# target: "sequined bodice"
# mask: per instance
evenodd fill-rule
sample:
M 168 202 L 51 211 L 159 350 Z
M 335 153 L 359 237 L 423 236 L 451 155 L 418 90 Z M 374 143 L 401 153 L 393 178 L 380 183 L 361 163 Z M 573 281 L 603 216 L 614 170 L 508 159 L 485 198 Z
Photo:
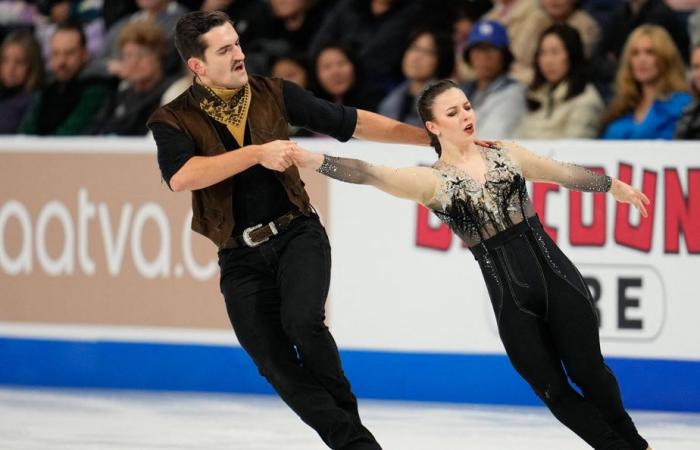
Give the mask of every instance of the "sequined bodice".
M 435 196 L 438 205 L 432 211 L 457 234 L 469 246 L 473 246 L 505 229 L 523 221 L 525 217 L 531 217 L 535 214 L 527 193 L 525 179 L 519 166 L 500 148 L 495 146 L 490 148 L 479 147 L 486 164 L 485 183 L 480 182 L 458 167 L 439 161 L 433 166 L 440 176 L 440 186 Z

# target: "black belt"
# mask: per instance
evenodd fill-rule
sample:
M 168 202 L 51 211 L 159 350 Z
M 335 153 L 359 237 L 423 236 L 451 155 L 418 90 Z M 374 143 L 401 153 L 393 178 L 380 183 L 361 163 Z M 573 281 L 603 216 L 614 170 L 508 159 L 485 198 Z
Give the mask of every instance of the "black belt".
M 266 224 L 259 224 L 245 229 L 241 235 L 229 238 L 223 245 L 221 249 L 231 249 L 241 247 L 255 247 L 267 241 L 272 237 L 285 230 L 291 223 L 295 219 L 302 215 L 301 210 L 295 209 L 280 217 Z

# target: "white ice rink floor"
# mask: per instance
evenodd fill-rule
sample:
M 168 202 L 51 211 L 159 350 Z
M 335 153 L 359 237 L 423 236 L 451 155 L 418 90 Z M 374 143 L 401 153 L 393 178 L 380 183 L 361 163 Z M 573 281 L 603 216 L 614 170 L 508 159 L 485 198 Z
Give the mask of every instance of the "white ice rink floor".
M 276 397 L 218 394 L 147 393 L 137 392 L 76 390 L 44 390 L 0 388 L 0 449 L 15 450 L 189 449 L 208 450 L 322 450 L 326 448 L 311 429 L 307 427 Z M 504 407 L 374 401 L 365 400 L 360 403 L 363 420 L 386 450 L 511 450 L 583 450 L 589 448 L 562 426 L 543 408 Z M 633 418 L 655 450 L 700 450 L 700 414 L 678 414 L 632 411 Z

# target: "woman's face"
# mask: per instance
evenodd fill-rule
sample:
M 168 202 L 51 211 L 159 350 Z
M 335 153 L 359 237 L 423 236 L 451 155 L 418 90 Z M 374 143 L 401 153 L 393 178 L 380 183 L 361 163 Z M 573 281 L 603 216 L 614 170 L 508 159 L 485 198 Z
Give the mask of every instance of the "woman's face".
M 574 10 L 575 4 L 575 0 L 541 0 L 541 5 L 544 11 L 551 17 L 556 21 L 565 21 Z
M 565 78 L 569 70 L 569 60 L 567 52 L 563 42 L 556 34 L 550 33 L 543 38 L 538 54 L 537 63 L 546 81 L 550 83 L 556 83 Z
M 700 92 L 700 47 L 696 47 L 691 56 L 691 77 L 692 83 L 695 88 L 695 90 Z
M 630 59 L 629 63 L 631 67 L 633 78 L 641 84 L 645 84 L 654 83 L 659 77 L 659 73 L 657 57 L 654 50 L 651 38 L 645 35 L 640 35 L 631 45 Z
M 22 46 L 17 44 L 10 44 L 5 46 L 4 50 L 0 56 L 0 81 L 6 88 L 13 88 L 22 86 L 26 81 L 29 71 L 29 64 Z
M 329 48 L 324 50 L 319 54 L 316 65 L 317 77 L 322 88 L 332 96 L 342 96 L 350 89 L 354 82 L 355 78 L 354 68 L 351 61 L 348 58 L 341 50 L 334 48 Z
M 448 142 L 457 146 L 461 146 L 467 144 L 475 139 L 476 131 L 476 117 L 469 101 L 463 91 L 457 88 L 451 88 L 436 96 L 433 102 L 432 109 L 433 120 L 426 122 L 426 127 L 434 134 L 438 135 L 441 142 Z
M 437 51 L 433 37 L 429 34 L 423 34 L 413 41 L 404 54 L 402 65 L 402 69 L 406 79 L 424 82 L 434 77 L 438 60 Z
M 160 58 L 158 54 L 149 48 L 133 42 L 126 42 L 121 49 L 121 58 L 124 65 L 125 79 L 132 83 L 142 83 L 150 81 L 159 77 L 162 72 Z
M 292 59 L 280 59 L 272 66 L 271 73 L 272 76 L 293 82 L 302 87 L 307 88 L 307 74 L 305 69 Z

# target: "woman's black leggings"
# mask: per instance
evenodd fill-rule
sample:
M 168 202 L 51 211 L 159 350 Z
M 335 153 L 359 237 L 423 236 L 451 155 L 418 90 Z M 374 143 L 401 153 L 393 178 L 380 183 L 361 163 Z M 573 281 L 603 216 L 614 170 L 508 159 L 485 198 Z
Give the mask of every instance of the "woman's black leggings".
M 482 270 L 497 319 L 499 334 L 511 363 L 558 419 L 595 449 L 642 450 L 647 449 L 647 443 L 639 434 L 623 406 L 619 388 L 614 375 L 606 365 L 601 354 L 597 316 L 588 289 L 579 272 L 543 230 L 538 218 L 535 216 L 488 239 L 478 246 L 471 248 Z M 581 389 L 582 396 L 567 381 L 567 376 Z

